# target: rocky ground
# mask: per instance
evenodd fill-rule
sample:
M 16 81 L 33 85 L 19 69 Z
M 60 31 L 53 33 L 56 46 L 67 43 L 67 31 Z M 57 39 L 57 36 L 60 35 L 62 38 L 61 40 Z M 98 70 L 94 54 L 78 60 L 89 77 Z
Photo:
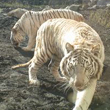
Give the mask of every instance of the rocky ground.
M 16 18 L 9 17 L 3 14 L 5 13 L 1 11 L 0 14 L 0 110 L 72 110 L 72 109 L 74 105 L 70 102 L 67 99 L 68 94 L 72 91 L 71 90 L 67 91 L 64 92 L 64 87 L 62 87 L 60 83 L 56 82 L 51 73 L 48 71 L 47 66 L 49 64 L 45 64 L 39 71 L 39 73 L 38 77 L 41 83 L 40 87 L 33 86 L 28 84 L 28 68 L 22 68 L 14 70 L 11 69 L 11 66 L 19 63 L 23 63 L 28 61 L 28 60 L 32 58 L 33 54 L 32 50 L 29 52 L 25 52 L 20 49 L 21 48 L 16 49 L 11 45 L 10 40 L 10 33 L 11 29 L 17 20 Z M 91 12 L 93 16 L 93 14 L 98 10 L 91 10 L 93 11 L 87 10 L 89 11 L 81 11 L 81 13 L 85 16 L 86 20 L 85 22 L 89 24 L 98 32 L 102 39 L 104 43 L 105 47 L 105 52 L 106 56 L 104 70 L 101 80 L 98 81 L 98 83 L 94 97 L 92 103 L 90 107 L 90 110 L 110 110 L 110 73 L 109 75 L 110 67 L 110 28 L 103 25 L 102 25 L 94 20 L 93 21 L 93 17 L 91 17 Z

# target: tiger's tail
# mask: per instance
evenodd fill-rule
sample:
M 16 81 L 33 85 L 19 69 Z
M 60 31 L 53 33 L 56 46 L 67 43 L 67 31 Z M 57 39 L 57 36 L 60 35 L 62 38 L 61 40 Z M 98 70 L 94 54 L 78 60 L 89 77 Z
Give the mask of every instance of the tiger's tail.
M 20 64 L 10 67 L 13 69 L 20 68 L 21 67 L 25 67 L 29 65 L 32 61 L 32 59 L 26 63 L 22 64 Z

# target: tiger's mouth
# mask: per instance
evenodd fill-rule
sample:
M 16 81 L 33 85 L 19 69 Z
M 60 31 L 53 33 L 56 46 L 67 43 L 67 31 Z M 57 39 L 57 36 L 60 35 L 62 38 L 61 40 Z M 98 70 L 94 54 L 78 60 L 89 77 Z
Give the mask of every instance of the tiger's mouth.
M 14 47 L 18 47 L 19 45 L 19 43 L 17 41 L 13 40 L 11 40 L 11 42 Z
M 79 91 L 84 91 L 82 90 L 86 89 L 87 86 L 80 86 L 82 87 L 77 87 L 75 88 Z
M 19 43 L 17 42 L 15 42 L 13 43 L 14 47 L 18 47 L 19 45 Z
M 11 42 L 14 47 L 18 47 L 19 46 L 19 42 L 15 41 L 12 36 L 10 38 Z
M 69 85 L 70 87 L 79 91 L 84 91 L 82 90 L 86 89 L 88 84 L 85 84 L 75 85 L 74 78 L 71 77 L 69 81 Z

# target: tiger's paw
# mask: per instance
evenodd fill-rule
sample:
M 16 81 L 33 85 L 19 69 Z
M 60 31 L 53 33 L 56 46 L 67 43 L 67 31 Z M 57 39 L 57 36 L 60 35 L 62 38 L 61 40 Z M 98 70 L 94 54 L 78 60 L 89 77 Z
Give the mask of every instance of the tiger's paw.
M 26 51 L 30 51 L 31 49 L 27 47 L 22 47 L 22 50 Z
M 33 79 L 29 80 L 29 84 L 32 85 L 40 86 L 40 82 L 37 80 L 31 80 Z

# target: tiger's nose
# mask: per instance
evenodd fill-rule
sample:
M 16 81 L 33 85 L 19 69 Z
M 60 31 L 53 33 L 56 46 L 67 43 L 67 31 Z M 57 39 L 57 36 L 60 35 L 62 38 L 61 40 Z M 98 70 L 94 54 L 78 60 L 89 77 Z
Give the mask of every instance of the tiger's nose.
M 80 82 L 74 82 L 75 87 L 79 88 L 82 87 L 83 84 Z
M 20 44 L 14 40 L 13 37 L 10 37 L 11 43 L 16 47 Z
M 82 79 L 75 78 L 74 82 L 74 86 L 77 88 L 81 88 L 83 86 L 84 82 L 84 80 Z
M 75 86 L 78 91 L 82 91 L 84 89 L 84 85 L 81 83 L 74 83 Z

